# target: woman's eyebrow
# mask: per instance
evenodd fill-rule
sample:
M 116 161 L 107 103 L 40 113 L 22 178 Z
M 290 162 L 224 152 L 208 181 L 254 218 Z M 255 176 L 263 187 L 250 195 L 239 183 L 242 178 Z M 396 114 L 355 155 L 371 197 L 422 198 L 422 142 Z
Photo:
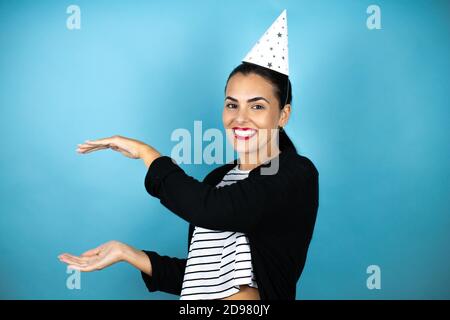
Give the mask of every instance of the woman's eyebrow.
M 248 99 L 247 102 L 252 102 L 260 100 L 263 100 L 270 104 L 270 102 L 266 99 L 263 97 L 253 97 L 255 98 Z
M 268 100 L 263 97 L 255 97 L 247 100 L 248 103 L 260 100 L 263 100 L 270 104 L 270 102 Z M 233 101 L 238 102 L 238 99 L 231 97 L 232 96 L 228 96 L 224 99 L 226 100 L 229 99 L 227 100 L 231 100 Z

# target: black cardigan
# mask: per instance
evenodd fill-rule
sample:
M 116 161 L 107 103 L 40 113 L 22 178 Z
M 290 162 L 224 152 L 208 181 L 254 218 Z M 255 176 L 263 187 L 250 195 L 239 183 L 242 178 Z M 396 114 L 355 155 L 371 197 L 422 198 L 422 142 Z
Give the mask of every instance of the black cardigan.
M 258 285 L 261 300 L 296 299 L 296 284 L 300 277 L 306 260 L 307 252 L 314 228 L 318 206 L 318 171 L 310 160 L 290 149 L 282 152 L 275 158 L 251 170 L 247 179 L 219 188 L 215 188 L 227 172 L 237 164 L 237 160 L 214 169 L 201 182 L 187 175 L 170 157 L 162 156 L 153 161 L 148 169 L 145 179 L 145 187 L 149 194 L 160 199 L 160 203 L 189 223 L 188 246 L 195 226 L 216 230 L 244 232 L 249 240 L 254 272 Z M 143 279 L 150 292 L 159 291 L 180 295 L 187 260 L 160 255 L 153 251 L 143 251 L 149 256 L 152 266 L 152 276 L 141 273 Z M 278 170 L 275 174 L 267 175 L 262 172 L 278 162 Z

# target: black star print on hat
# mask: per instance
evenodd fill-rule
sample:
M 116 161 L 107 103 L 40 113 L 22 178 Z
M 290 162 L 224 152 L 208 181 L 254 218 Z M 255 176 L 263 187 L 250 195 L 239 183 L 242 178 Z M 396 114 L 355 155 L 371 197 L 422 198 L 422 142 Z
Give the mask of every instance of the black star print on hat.
M 288 44 L 287 21 L 286 9 L 284 10 L 271 26 L 264 32 L 262 37 L 257 42 L 243 60 L 245 62 L 250 62 L 284 74 L 289 76 L 288 55 Z

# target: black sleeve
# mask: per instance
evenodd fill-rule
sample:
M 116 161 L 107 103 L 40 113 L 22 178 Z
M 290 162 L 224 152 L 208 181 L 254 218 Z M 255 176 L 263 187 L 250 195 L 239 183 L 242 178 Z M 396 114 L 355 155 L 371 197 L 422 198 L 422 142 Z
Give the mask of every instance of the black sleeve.
M 153 251 L 144 251 L 142 252 L 146 253 L 150 260 L 152 267 L 152 277 L 145 273 L 141 272 L 142 277 L 147 287 L 150 292 L 161 291 L 172 294 L 180 295 L 182 286 L 186 263 L 187 259 L 182 259 L 165 256 L 161 256 L 157 253 Z
M 152 161 L 145 178 L 145 187 L 149 194 L 160 199 L 161 204 L 185 220 L 194 225 L 215 230 L 225 230 L 249 233 L 257 229 L 263 221 L 267 225 L 284 218 L 290 219 L 292 215 L 292 195 L 296 196 L 295 205 L 300 204 L 303 196 L 307 191 L 310 172 L 300 165 L 291 165 L 281 166 L 276 174 L 270 175 L 254 175 L 236 183 L 219 188 L 214 187 L 189 176 L 168 156 L 162 156 Z

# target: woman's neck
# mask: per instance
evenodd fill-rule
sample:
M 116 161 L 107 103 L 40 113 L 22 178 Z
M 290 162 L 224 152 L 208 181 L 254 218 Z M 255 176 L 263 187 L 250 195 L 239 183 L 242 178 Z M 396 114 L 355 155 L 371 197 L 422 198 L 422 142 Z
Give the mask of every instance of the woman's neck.
M 238 161 L 240 170 L 251 170 L 266 162 L 271 159 L 275 157 L 281 152 L 278 148 L 274 148 L 274 152 L 259 152 L 257 151 L 253 153 L 240 153 L 239 156 L 239 161 Z

